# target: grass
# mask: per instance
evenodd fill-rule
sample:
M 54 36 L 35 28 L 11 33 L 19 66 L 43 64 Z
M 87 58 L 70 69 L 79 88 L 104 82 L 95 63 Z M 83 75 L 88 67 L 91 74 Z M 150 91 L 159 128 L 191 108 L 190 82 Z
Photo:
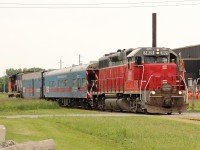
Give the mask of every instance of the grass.
M 200 100 L 194 100 L 194 110 L 192 110 L 192 100 L 189 100 L 189 105 L 188 112 L 200 112 Z
M 145 149 L 150 150 L 157 150 L 164 149 L 168 150 L 175 149 L 179 150 L 193 149 L 197 149 L 200 147 L 200 143 L 197 141 L 200 137 L 200 126 L 195 124 L 176 121 L 177 120 L 168 120 L 163 118 L 157 117 L 144 117 L 139 117 L 49 117 L 30 119 L 25 118 L 19 119 L 9 119 L 1 118 L 0 121 L 2 123 L 6 126 L 7 130 L 7 139 L 12 139 L 18 142 L 24 142 L 28 140 L 43 140 L 51 138 L 55 140 L 57 150 L 64 150 L 68 149 L 75 150 L 80 150 L 78 149 L 86 150 L 90 149 L 99 150 L 107 149 L 112 150 L 129 150 L 136 149 L 141 150 Z
M 28 99 L 24 99 L 8 98 L 4 96 L 0 96 L 0 115 L 12 115 L 28 113 L 32 114 L 32 113 L 34 114 L 38 112 L 40 110 L 46 111 L 51 110 L 56 110 L 60 108 L 59 105 L 55 102 L 50 102 L 43 100 L 33 99 L 35 100 Z
M 33 100 L 17 99 L 12 99 L 6 100 L 8 99 L 1 101 L 0 102 L 0 111 L 5 111 L 14 110 L 12 111 L 21 110 L 27 110 L 44 109 L 58 109 L 59 107 L 59 105 L 55 102 L 50 102 L 43 100 Z
M 57 102 L 48 101 L 40 99 L 25 99 L 13 98 L 9 98 L 5 95 L 4 94 L 0 94 L 0 116 L 5 115 L 26 115 L 30 114 L 34 115 L 41 114 L 70 114 L 77 113 L 81 114 L 98 113 L 100 112 L 94 111 L 85 110 L 77 109 L 71 109 L 61 108 L 58 104 Z M 103 113 L 102 111 L 101 113 Z
M 162 149 L 167 150 L 175 149 L 179 150 L 194 149 L 200 149 L 200 144 L 197 139 L 200 139 L 200 123 L 191 123 L 191 121 L 179 121 L 176 120 L 163 117 L 142 116 L 124 117 L 79 117 L 68 117 L 70 116 L 62 117 L 53 117 L 31 118 L 10 119 L 0 118 L 0 124 L 4 124 L 7 132 L 6 139 L 9 140 L 13 140 L 20 143 L 32 140 L 33 141 L 45 140 L 50 138 L 55 140 L 56 144 L 56 150 L 67 150 L 65 149 L 78 150 L 80 149 L 85 150 L 91 149 L 96 150 L 102 150 L 106 149 L 111 150 L 130 150 L 134 149 L 143 150 L 158 150 Z M 4 95 L 0 95 L 0 115 L 35 114 L 64 114 L 71 113 L 75 114 L 86 113 L 103 113 L 96 111 L 89 111 L 77 109 L 65 109 L 61 108 L 54 102 L 39 100 L 13 99 L 9 99 Z M 195 101 L 195 111 L 200 111 L 200 101 Z M 191 111 L 191 100 L 189 111 Z

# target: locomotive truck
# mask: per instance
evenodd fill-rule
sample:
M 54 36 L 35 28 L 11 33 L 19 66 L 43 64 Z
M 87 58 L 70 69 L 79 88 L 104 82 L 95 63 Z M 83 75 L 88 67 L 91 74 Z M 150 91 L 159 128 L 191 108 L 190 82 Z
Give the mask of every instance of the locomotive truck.
M 117 52 L 106 54 L 97 61 L 84 65 L 75 66 L 51 71 L 28 73 L 25 74 L 21 73 L 14 76 L 21 76 L 14 79 L 22 79 L 16 82 L 11 75 L 9 82 L 10 88 L 9 93 L 18 92 L 22 97 L 29 98 L 44 98 L 58 101 L 62 106 L 78 107 L 101 110 L 120 111 L 137 112 L 160 113 L 165 113 L 169 114 L 174 113 L 181 113 L 186 111 L 188 106 L 187 93 L 187 88 L 184 77 L 184 65 L 179 56 L 170 49 L 161 47 L 140 47 L 135 49 L 131 49 L 117 50 Z M 20 89 L 17 91 L 14 89 Z

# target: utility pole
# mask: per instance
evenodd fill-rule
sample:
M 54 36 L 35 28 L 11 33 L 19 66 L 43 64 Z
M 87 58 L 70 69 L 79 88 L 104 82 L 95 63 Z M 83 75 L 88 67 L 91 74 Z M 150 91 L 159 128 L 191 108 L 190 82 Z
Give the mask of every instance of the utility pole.
M 195 96 L 197 84 L 198 79 L 197 82 L 195 79 L 193 82 L 193 90 L 192 94 L 193 92 L 192 101 L 192 110 L 194 110 L 195 106 Z
M 79 53 L 79 66 L 80 64 L 81 60 L 80 62 L 80 57 L 81 57 Z
M 60 57 L 60 61 L 57 63 L 60 63 L 60 69 L 62 69 L 62 63 L 63 63 Z
M 152 47 L 157 47 L 157 43 L 156 30 L 157 29 L 156 24 L 156 13 L 152 13 Z

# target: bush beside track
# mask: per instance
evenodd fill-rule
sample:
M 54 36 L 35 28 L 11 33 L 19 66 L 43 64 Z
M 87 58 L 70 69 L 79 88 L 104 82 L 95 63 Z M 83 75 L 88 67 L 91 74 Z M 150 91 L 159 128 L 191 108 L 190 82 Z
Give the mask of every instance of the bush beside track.
M 47 114 L 78 114 L 76 113 L 82 114 L 99 113 L 103 113 L 105 112 L 92 111 L 80 109 L 68 109 L 60 107 L 58 103 L 56 102 L 48 101 L 40 99 L 26 99 L 12 98 L 8 98 L 6 94 L 4 94 L 0 93 L 0 116 L 9 115 L 28 115 Z
M 24 110 L 29 110 L 46 109 L 58 109 L 59 107 L 58 103 L 56 102 L 49 102 L 44 100 L 34 99 L 30 99 L 30 100 L 28 99 L 8 98 L 3 95 L 1 95 L 0 98 L 0 111 L 9 111 L 13 110 L 11 111 Z

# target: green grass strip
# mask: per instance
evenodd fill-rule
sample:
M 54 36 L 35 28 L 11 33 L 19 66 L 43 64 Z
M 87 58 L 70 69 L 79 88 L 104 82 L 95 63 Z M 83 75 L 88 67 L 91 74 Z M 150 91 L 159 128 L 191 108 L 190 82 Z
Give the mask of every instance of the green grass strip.
M 45 118 L 29 119 L 25 118 L 17 119 L 10 119 L 0 118 L 0 122 L 6 126 L 7 130 L 7 135 L 6 139 L 10 139 L 14 140 L 18 142 L 23 142 L 31 140 L 37 141 L 38 140 L 43 140 L 51 138 L 55 140 L 57 150 L 64 150 L 68 149 L 75 150 L 89 150 L 87 149 L 102 150 L 106 149 L 113 150 L 131 150 L 135 149 L 140 150 L 161 150 L 159 149 L 169 150 L 173 149 L 180 150 L 196 149 L 200 148 L 200 144 L 198 140 L 200 137 L 200 126 L 197 124 L 188 123 L 165 119 L 157 117 L 43 117 Z

